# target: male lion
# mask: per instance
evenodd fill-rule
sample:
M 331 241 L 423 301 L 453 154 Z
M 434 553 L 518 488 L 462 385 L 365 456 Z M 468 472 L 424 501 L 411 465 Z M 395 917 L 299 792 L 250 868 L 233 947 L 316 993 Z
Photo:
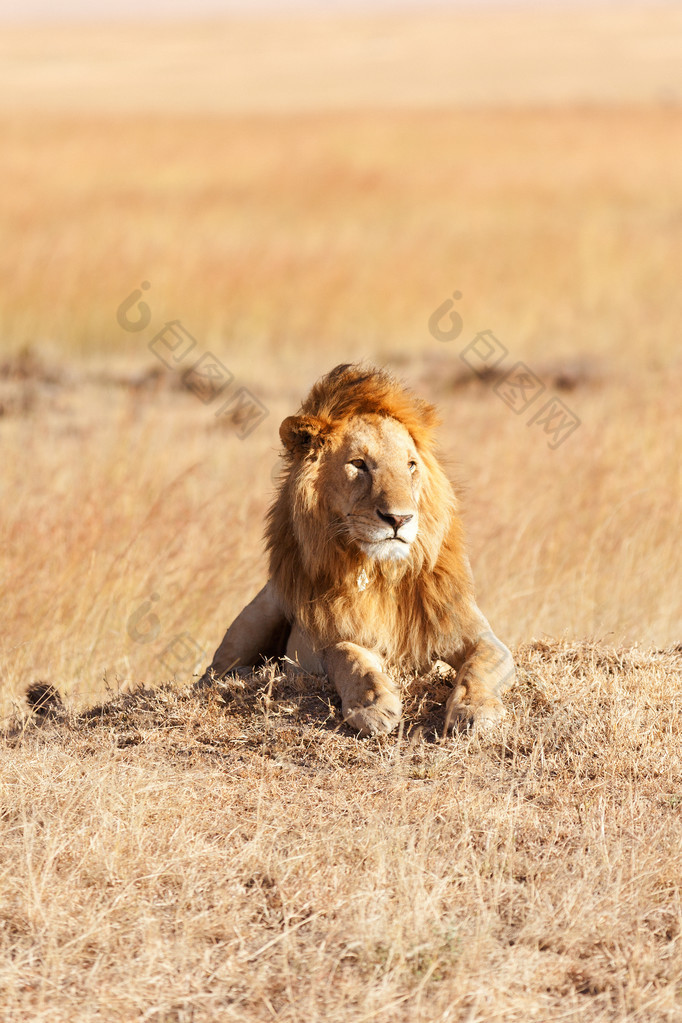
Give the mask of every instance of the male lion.
M 426 672 L 437 658 L 456 671 L 453 689 L 446 703 L 446 722 L 494 722 L 505 713 L 499 694 L 513 681 L 514 667 L 510 651 L 496 638 L 476 604 L 455 494 L 438 462 L 434 448 L 435 408 L 414 396 L 386 371 L 341 364 L 315 384 L 297 415 L 286 418 L 280 428 L 286 466 L 268 520 L 269 581 L 229 627 L 204 678 L 221 677 L 238 665 L 253 665 L 261 658 L 286 655 L 310 673 L 327 673 L 341 696 L 344 719 L 362 735 L 391 731 L 401 717 L 401 699 L 384 665 Z

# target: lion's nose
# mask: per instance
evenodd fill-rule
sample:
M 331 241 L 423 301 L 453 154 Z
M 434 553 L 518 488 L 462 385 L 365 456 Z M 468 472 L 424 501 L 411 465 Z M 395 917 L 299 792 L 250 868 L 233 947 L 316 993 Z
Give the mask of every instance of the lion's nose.
M 377 513 L 379 517 L 393 527 L 395 536 L 397 534 L 399 529 L 413 518 L 413 514 L 408 514 L 398 515 L 390 513 L 385 513 L 377 509 Z

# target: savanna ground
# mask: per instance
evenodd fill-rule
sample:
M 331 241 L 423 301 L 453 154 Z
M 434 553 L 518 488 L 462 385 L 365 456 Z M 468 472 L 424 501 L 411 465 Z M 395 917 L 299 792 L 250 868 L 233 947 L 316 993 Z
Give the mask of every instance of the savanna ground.
M 0 1015 L 3 1020 L 468 1020 L 682 1020 L 680 531 L 682 423 L 679 270 L 682 260 L 682 16 L 674 8 L 645 12 L 402 15 L 159 28 L 11 29 L 1 43 L 0 453 L 1 590 L 0 695 L 6 728 L 1 774 Z M 324 680 L 287 681 L 274 665 L 197 692 L 189 687 L 233 616 L 265 578 L 260 534 L 278 465 L 277 427 L 321 372 L 356 357 L 388 365 L 441 407 L 443 453 L 459 481 L 480 602 L 499 635 L 514 647 L 520 674 L 505 723 L 486 736 L 442 734 L 443 681 L 405 678 L 406 719 L 399 735 L 361 742 L 344 729 L 336 696 Z M 581 424 L 560 446 L 500 398 L 504 373 L 520 360 L 559 398 Z M 248 434 L 219 398 L 205 405 L 183 382 L 182 371 L 209 351 L 234 375 L 225 396 L 245 386 L 269 414 Z M 193 356 L 171 371 L 148 348 L 155 335 L 175 319 L 197 340 Z M 482 381 L 461 360 L 462 349 L 482 330 L 492 330 L 508 354 Z M 432 337 L 428 318 L 457 289 L 462 332 L 446 343 Z M 116 310 L 146 280 L 151 322 L 137 333 L 120 327 Z M 24 694 L 38 681 L 58 686 L 65 702 L 29 711 Z

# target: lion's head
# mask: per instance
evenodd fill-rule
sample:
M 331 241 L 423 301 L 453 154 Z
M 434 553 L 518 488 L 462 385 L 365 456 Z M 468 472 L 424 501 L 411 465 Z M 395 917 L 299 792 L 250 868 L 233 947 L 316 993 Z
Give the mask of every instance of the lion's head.
M 307 488 L 306 468 L 315 474 L 315 490 L 329 527 L 327 543 L 360 552 L 372 560 L 406 560 L 419 531 L 419 506 L 424 474 L 424 467 L 415 443 L 406 428 L 398 420 L 374 414 L 352 416 L 340 422 L 327 433 L 314 461 L 310 456 L 315 443 L 310 434 L 315 428 L 325 431 L 319 419 L 308 416 L 289 417 L 282 425 L 280 433 L 287 450 L 307 452 L 308 465 L 304 466 L 306 455 L 301 460 L 298 485 Z M 305 524 L 303 515 L 297 519 L 300 539 L 305 542 Z
M 318 381 L 296 415 L 284 419 L 279 432 L 285 449 L 285 469 L 269 518 L 267 533 L 271 579 L 288 614 L 322 643 L 359 636 L 382 647 L 398 662 L 426 660 L 445 630 L 451 635 L 453 613 L 466 631 L 466 608 L 472 601 L 471 577 L 464 551 L 455 495 L 436 457 L 433 435 L 438 420 L 433 406 L 415 397 L 386 371 L 343 364 Z

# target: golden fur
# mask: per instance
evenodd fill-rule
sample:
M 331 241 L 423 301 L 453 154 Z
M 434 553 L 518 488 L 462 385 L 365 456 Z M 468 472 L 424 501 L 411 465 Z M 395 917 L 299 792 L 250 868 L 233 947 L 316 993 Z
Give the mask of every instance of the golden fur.
M 341 365 L 315 385 L 299 411 L 316 432 L 304 450 L 298 443 L 286 449 L 286 469 L 279 493 L 269 513 L 266 535 L 270 559 L 270 576 L 289 620 L 296 620 L 322 647 L 369 633 L 377 637 L 388 662 L 407 669 L 425 669 L 450 641 L 455 622 L 461 647 L 479 623 L 472 615 L 473 583 L 464 552 L 462 531 L 454 492 L 434 454 L 433 433 L 437 420 L 434 407 L 413 397 L 386 372 Z M 374 562 L 348 547 L 327 542 L 329 523 L 325 503 L 316 496 L 322 448 L 333 448 L 333 440 L 348 420 L 358 416 L 387 416 L 402 422 L 412 437 L 427 471 L 420 508 L 421 529 L 406 561 Z M 363 592 L 358 591 L 357 576 L 364 567 L 371 581 Z
M 341 694 L 346 717 L 362 734 L 391 729 L 400 716 L 400 700 L 383 665 L 425 671 L 439 657 L 459 672 L 448 706 L 450 717 L 489 721 L 503 714 L 499 693 L 514 676 L 511 655 L 495 637 L 476 605 L 456 496 L 438 461 L 433 440 L 437 417 L 434 407 L 417 398 L 386 371 L 341 364 L 315 384 L 296 416 L 285 418 L 279 431 L 285 450 L 285 465 L 276 498 L 269 512 L 266 533 L 270 565 L 269 583 L 230 627 L 213 660 L 213 671 L 222 675 L 237 663 L 254 663 L 257 658 L 286 651 L 312 670 L 327 670 Z

